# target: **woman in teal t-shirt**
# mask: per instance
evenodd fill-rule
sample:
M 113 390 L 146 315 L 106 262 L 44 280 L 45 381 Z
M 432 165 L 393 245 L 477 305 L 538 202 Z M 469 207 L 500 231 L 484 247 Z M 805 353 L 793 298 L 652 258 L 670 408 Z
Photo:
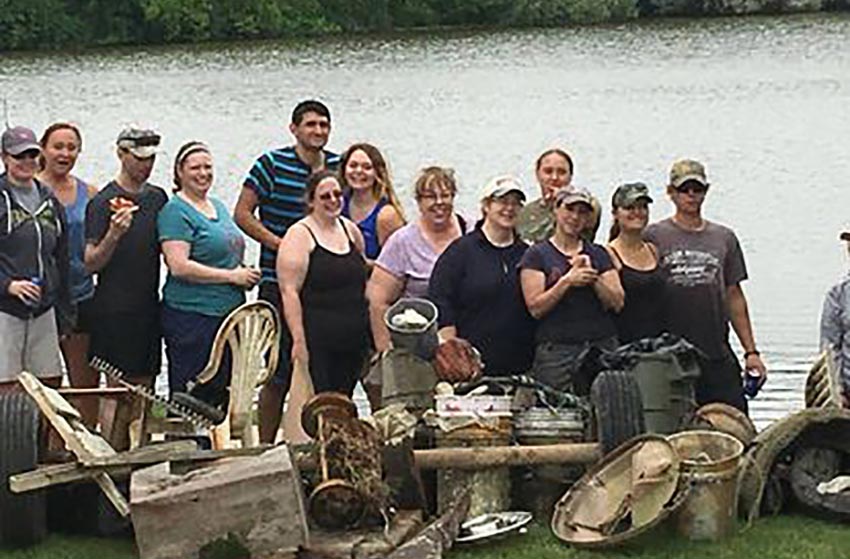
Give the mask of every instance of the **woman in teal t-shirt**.
M 158 235 L 169 271 L 163 292 L 162 328 L 166 344 L 170 393 L 185 392 L 187 382 L 193 380 L 205 366 L 218 328 L 228 314 L 245 301 L 245 291 L 255 286 L 260 278 L 259 270 L 242 266 L 245 245 L 244 240 L 222 201 L 208 196 L 213 180 L 212 156 L 207 146 L 199 142 L 189 142 L 180 148 L 174 162 L 175 194 L 158 215 Z M 193 394 L 214 405 L 221 405 L 225 399 L 226 375 L 217 375 L 216 380 Z M 230 371 L 225 363 L 221 368 Z

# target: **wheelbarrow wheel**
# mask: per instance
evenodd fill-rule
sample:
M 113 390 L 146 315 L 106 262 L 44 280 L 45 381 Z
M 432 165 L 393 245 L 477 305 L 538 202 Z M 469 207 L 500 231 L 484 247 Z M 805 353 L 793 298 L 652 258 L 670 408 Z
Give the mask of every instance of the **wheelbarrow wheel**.
M 600 373 L 593 382 L 590 395 L 594 418 L 595 434 L 604 454 L 608 453 L 632 438 L 646 432 L 640 389 L 634 377 L 626 371 L 608 370 Z
M 46 535 L 46 496 L 44 491 L 40 490 L 19 494 L 12 493 L 8 486 L 8 478 L 12 475 L 35 469 L 37 465 L 39 445 L 39 430 L 40 422 L 39 411 L 28 395 L 22 392 L 0 393 L 0 546 L 27 546 L 40 542 Z

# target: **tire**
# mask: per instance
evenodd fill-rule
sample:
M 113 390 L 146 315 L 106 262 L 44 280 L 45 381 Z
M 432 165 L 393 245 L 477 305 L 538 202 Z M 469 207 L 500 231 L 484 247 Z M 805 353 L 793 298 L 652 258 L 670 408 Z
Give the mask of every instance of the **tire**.
M 842 474 L 842 454 L 838 451 L 831 448 L 806 446 L 796 450 L 790 469 L 790 476 L 792 493 L 797 502 L 808 512 L 815 516 L 833 520 L 850 521 L 850 497 L 844 492 L 836 494 L 820 494 L 817 490 L 818 483 L 827 482 Z
M 27 546 L 40 542 L 46 535 L 46 497 L 44 489 L 20 494 L 12 494 L 8 486 L 8 479 L 11 475 L 35 469 L 37 464 L 40 438 L 39 434 L 40 418 L 39 411 L 28 395 L 22 392 L 0 393 L 0 546 Z
M 593 412 L 596 438 L 604 454 L 609 453 L 623 443 L 646 432 L 640 389 L 632 375 L 625 371 L 610 370 L 601 372 L 596 378 L 591 386 L 590 395 Z

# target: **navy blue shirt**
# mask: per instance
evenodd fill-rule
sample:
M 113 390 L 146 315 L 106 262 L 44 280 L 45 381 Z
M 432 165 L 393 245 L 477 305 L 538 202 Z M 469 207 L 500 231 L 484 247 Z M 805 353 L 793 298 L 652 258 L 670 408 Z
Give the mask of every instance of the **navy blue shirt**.
M 461 237 L 448 246 L 436 262 L 429 282 L 429 298 L 438 306 L 440 327 L 455 326 L 459 337 L 467 340 L 481 352 L 486 375 L 492 376 L 525 372 L 530 369 L 533 357 L 534 337 L 534 321 L 527 311 L 519 284 L 518 265 L 529 245 L 518 239 L 509 247 L 497 247 L 490 243 L 478 227 L 474 231 Z
M 270 150 L 260 156 L 249 171 L 243 185 L 252 189 L 257 196 L 260 220 L 263 226 L 279 237 L 283 237 L 290 226 L 305 216 L 306 203 L 304 198 L 306 181 L 313 169 L 298 157 L 294 146 Z M 262 245 L 260 256 L 261 282 L 276 282 L 276 251 Z M 335 170 L 339 164 L 340 159 L 339 155 L 324 151 L 325 168 Z
M 538 343 L 556 343 L 573 344 L 605 339 L 616 335 L 615 325 L 611 316 L 604 307 L 591 286 L 571 287 L 553 309 L 538 321 L 536 339 Z M 525 254 L 520 264 L 521 269 L 531 269 L 543 272 L 545 276 L 545 286 L 547 290 L 571 269 L 571 259 L 547 240 L 534 245 Z M 590 257 L 592 267 L 601 274 L 613 268 L 610 256 L 604 248 L 593 243 L 583 242 L 581 253 Z

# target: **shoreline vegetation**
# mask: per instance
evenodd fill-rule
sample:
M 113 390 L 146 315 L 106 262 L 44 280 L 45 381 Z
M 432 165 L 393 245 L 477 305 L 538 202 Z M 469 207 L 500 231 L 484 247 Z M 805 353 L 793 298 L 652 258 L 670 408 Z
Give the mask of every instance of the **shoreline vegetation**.
M 518 27 L 543 27 L 576 26 L 655 17 L 694 17 L 732 15 L 794 13 L 850 10 L 850 0 L 6 0 L 0 4 L 0 52 L 16 50 L 49 50 L 67 47 L 80 48 L 120 45 L 150 45 L 255 39 L 275 39 L 346 33 L 362 33 L 465 26 Z

